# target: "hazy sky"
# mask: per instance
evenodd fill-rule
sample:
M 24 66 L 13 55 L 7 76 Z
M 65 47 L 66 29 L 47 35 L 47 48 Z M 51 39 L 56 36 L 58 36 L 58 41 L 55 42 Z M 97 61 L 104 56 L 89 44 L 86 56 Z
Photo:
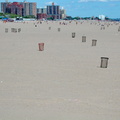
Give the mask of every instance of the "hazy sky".
M 55 1 L 47 0 L 25 0 L 28 2 L 37 2 L 37 7 L 45 7 L 47 5 L 51 4 L 53 2 L 57 5 L 59 5 L 65 9 L 66 9 L 67 16 L 68 15 L 70 15 L 74 17 L 75 16 L 79 16 L 81 17 L 90 16 L 88 17 L 93 16 L 106 15 L 107 17 L 114 18 L 120 18 L 120 0 L 53 0 Z M 9 0 L 9 2 L 17 1 L 19 2 L 23 2 L 23 0 Z M 6 0 L 0 0 L 2 2 Z

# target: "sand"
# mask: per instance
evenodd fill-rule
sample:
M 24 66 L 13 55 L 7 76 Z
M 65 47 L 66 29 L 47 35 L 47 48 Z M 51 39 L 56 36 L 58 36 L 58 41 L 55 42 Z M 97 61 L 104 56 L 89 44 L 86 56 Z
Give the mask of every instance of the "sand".
M 75 20 L 70 23 L 68 21 L 64 23 L 67 25 L 59 24 L 59 21 L 49 22 L 42 22 L 42 24 L 32 21 L 33 22 L 17 23 L 6 23 L 0 22 L 0 120 L 120 120 L 120 51 L 120 32 L 118 32 L 118 28 L 120 25 L 120 23 L 109 22 L 87 21 L 79 21 L 77 25 Z M 100 68 L 101 61 L 101 57 L 108 57 L 108 68 Z M 38 43 L 44 43 L 44 51 L 39 51 Z M 11 32 L 11 28 L 16 28 L 17 30 L 21 27 L 21 32 Z M 92 39 L 96 39 L 97 43 L 96 46 L 92 46 Z M 82 42 L 82 36 L 86 36 L 86 42 Z M 105 26 L 105 30 L 101 30 L 101 26 L 103 23 Z M 72 33 L 75 32 L 76 34 L 75 38 L 72 38 Z M 5 34 L 5 28 L 8 28 L 8 32 Z M 51 30 L 48 28 L 51 27 Z M 60 28 L 60 31 L 57 29 Z

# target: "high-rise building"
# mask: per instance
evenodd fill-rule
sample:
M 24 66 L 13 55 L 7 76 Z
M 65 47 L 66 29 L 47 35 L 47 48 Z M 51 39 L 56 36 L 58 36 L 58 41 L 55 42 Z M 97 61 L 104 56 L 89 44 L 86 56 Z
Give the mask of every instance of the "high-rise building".
M 23 11 L 24 9 L 23 14 L 23 16 L 32 15 L 34 15 L 36 17 L 37 12 L 36 8 L 37 10 L 36 6 L 37 6 L 35 2 L 21 2 L 20 4 L 24 5 L 23 6 Z
M 21 5 L 21 4 L 17 2 L 15 2 L 8 4 L 6 7 L 6 13 L 10 13 L 15 14 L 22 16 L 23 16 L 23 5 Z
M 37 19 L 47 19 L 47 8 L 37 8 Z
M 55 6 L 53 2 L 52 5 L 47 6 L 47 13 L 48 17 L 53 17 L 55 19 L 60 19 L 60 6 L 56 5 Z
M 23 10 L 24 8 L 23 12 L 23 16 L 25 16 L 29 15 L 29 3 L 27 2 L 23 2 L 21 3 L 23 6 Z
M 37 10 L 36 3 L 29 3 L 29 13 L 30 15 L 34 15 L 36 18 Z
M 67 18 L 66 17 L 66 13 L 65 9 L 62 8 L 60 11 L 61 19 Z
M 30 15 L 34 15 L 36 17 L 37 12 L 36 8 L 37 10 L 36 6 L 37 6 L 35 2 L 12 2 L 14 3 L 6 2 L 2 2 L 1 5 L 1 11 L 4 13 L 9 12 L 7 13 L 12 13 L 24 16 Z
M 1 12 L 6 13 L 6 8 L 8 4 L 11 4 L 8 2 L 1 2 Z
M 1 12 L 1 1 L 0 3 L 0 14 Z
M 42 13 L 47 14 L 47 8 L 37 8 L 37 13 Z

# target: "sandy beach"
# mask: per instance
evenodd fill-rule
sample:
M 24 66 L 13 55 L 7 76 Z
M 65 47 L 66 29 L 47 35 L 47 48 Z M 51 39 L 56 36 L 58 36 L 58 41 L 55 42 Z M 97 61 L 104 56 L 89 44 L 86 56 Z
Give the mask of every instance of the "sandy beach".
M 10 22 L 4 23 L 0 20 L 0 120 L 120 120 L 120 51 L 120 33 L 118 30 L 120 23 L 111 22 L 103 21 L 85 21 L 81 20 L 76 23 L 76 21 L 68 22 L 70 21 L 61 21 L 43 21 L 40 25 L 40 22 L 34 21 L 22 23 L 23 22 Z M 101 61 L 101 57 L 105 57 L 109 58 L 107 68 L 100 68 Z M 44 51 L 39 51 L 38 43 L 44 43 Z M 11 28 L 17 29 L 21 28 L 21 32 L 11 32 Z M 98 40 L 96 46 L 92 46 L 92 40 L 94 39 Z M 82 36 L 86 36 L 86 42 L 82 42 Z M 72 38 L 72 33 L 75 32 L 75 38 Z M 102 25 L 106 28 L 101 30 Z M 4 32 L 7 27 L 8 32 Z M 64 26 L 63 22 L 66 24 Z M 49 26 L 51 28 L 49 31 Z M 60 28 L 60 31 L 57 29 Z

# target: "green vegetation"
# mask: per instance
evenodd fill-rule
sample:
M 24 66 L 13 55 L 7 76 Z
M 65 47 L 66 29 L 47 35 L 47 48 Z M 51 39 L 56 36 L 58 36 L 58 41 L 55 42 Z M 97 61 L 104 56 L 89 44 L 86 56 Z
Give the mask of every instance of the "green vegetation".
M 5 18 L 5 15 L 2 13 L 0 13 L 0 19 Z
M 28 16 L 24 16 L 23 18 L 37 18 L 33 15 L 26 15 Z
M 5 16 L 2 18 L 13 18 L 20 17 L 22 16 L 14 14 L 4 13 L 0 13 L 0 16 Z
M 71 18 L 74 20 L 80 20 L 80 17 L 73 17 L 75 18 Z
M 3 18 L 12 18 L 23 17 L 19 15 L 6 13 L 0 13 L 0 16 L 3 16 Z M 27 15 L 29 16 L 25 16 L 22 18 L 35 18 L 35 16 L 33 15 Z M 0 19 L 2 19 L 1 17 Z
M 37 18 L 33 15 L 21 16 L 20 15 L 5 13 L 0 13 L 0 19 L 5 18 L 14 18 L 21 17 L 30 19 L 31 18 Z M 67 17 L 63 19 L 65 20 L 81 20 L 79 19 L 88 20 L 101 20 L 97 17 L 93 17 L 95 16 L 89 17 L 77 17 L 79 16 L 75 17 L 67 16 Z M 54 16 L 50 16 L 52 17 L 47 18 L 47 20 L 54 20 Z M 106 17 L 105 20 L 112 20 L 110 18 Z
M 48 20 L 54 20 L 54 18 L 53 17 L 49 17 L 49 18 L 46 19 Z
M 5 13 L 5 16 L 9 18 L 11 18 L 22 17 L 20 15 L 12 14 Z
M 4 16 L 4 14 L 2 13 L 0 13 L 0 16 Z
M 101 20 L 97 17 L 93 17 L 95 16 L 89 17 L 76 17 L 67 16 L 67 17 L 63 19 L 65 20 L 82 20 L 80 19 L 85 20 Z M 105 20 L 110 20 L 110 18 L 106 17 L 105 16 Z

